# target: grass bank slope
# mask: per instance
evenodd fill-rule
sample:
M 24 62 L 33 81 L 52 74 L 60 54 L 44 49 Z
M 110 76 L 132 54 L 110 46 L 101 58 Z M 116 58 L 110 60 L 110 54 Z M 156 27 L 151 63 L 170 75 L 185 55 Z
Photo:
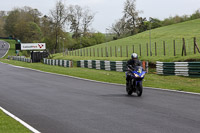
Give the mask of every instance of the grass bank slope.
M 171 25 L 151 30 L 151 46 L 152 56 L 147 56 L 147 50 L 149 55 L 150 55 L 150 46 L 149 31 L 143 32 L 136 35 L 121 39 L 101 44 L 86 48 L 79 50 L 79 56 L 81 55 L 80 53 L 82 52 L 82 57 L 78 57 L 81 59 L 82 58 L 91 59 L 101 59 L 102 57 L 100 58 L 98 56 L 98 52 L 100 57 L 102 52 L 103 49 L 103 59 L 110 60 L 126 60 L 131 57 L 126 58 L 126 49 L 128 46 L 128 55 L 130 55 L 133 51 L 133 44 L 134 46 L 134 52 L 137 52 L 140 56 L 140 44 L 141 46 L 141 54 L 140 58 L 144 60 L 148 60 L 154 62 L 158 60 L 161 61 L 184 61 L 191 60 L 200 61 L 200 54 L 198 54 L 194 55 L 194 47 L 193 38 L 195 37 L 197 38 L 197 42 L 198 43 L 200 48 L 200 19 L 196 19 L 196 20 L 189 21 L 181 23 Z M 187 50 L 187 54 L 186 58 L 181 56 L 182 50 L 182 46 L 183 42 L 182 38 L 185 38 L 186 50 Z M 52 58 L 69 59 L 73 57 L 64 57 L 60 54 L 55 54 Z M 174 56 L 174 47 L 173 42 L 175 39 L 176 47 L 176 56 Z M 163 41 L 165 41 L 166 54 L 164 57 L 164 50 Z M 106 53 L 105 47 L 107 47 L 108 55 L 110 57 L 106 57 L 105 53 Z M 155 43 L 156 41 L 157 52 L 157 56 L 155 56 L 156 51 L 155 48 Z M 117 59 L 115 56 L 115 48 L 116 46 L 117 54 Z M 122 47 L 122 58 L 119 56 L 121 56 L 120 47 Z M 90 49 L 91 47 L 91 58 L 90 55 Z M 78 55 L 78 51 L 77 49 L 76 54 L 77 55 Z M 75 53 L 75 51 L 74 50 L 73 55 L 74 57 Z M 148 44 L 148 51 L 147 48 L 147 42 Z M 112 56 L 111 58 L 111 54 L 112 52 Z M 95 52 L 95 57 L 94 55 Z

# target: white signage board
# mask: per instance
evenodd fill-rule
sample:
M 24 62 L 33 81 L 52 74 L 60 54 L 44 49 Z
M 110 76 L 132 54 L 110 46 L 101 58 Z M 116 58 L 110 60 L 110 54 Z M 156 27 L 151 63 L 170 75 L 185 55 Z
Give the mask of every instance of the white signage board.
M 46 44 L 44 43 L 21 43 L 21 50 L 45 50 L 46 48 Z

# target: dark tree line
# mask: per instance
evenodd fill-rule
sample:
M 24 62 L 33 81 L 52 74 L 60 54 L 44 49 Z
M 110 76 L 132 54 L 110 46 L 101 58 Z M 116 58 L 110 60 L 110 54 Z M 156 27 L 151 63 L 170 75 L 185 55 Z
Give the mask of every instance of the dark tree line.
M 49 15 L 43 15 L 38 9 L 34 9 L 30 7 L 16 8 L 8 12 L 0 11 L 0 36 L 11 36 L 15 37 L 19 39 L 23 42 L 44 42 L 47 44 L 47 48 L 51 51 L 55 50 L 59 51 L 59 45 L 64 43 L 66 48 L 79 48 L 93 45 L 105 42 L 105 38 L 104 34 L 99 33 L 95 33 L 91 31 L 90 26 L 94 19 L 95 14 L 88 8 L 84 8 L 78 5 L 72 5 L 66 6 L 61 0 L 56 3 L 55 7 L 51 10 Z M 71 29 L 68 33 L 66 29 Z
M 76 49 L 79 48 L 86 47 L 102 43 L 115 39 L 121 38 L 136 34 L 147 30 L 156 28 L 168 25 L 182 22 L 195 19 L 200 18 L 200 9 L 191 15 L 178 16 L 170 17 L 163 20 L 160 20 L 156 18 L 151 18 L 147 19 L 139 16 L 142 11 L 138 11 L 135 4 L 136 0 L 125 0 L 124 5 L 123 11 L 123 15 L 120 19 L 113 23 L 109 30 L 111 34 L 107 35 L 100 33 L 96 33 L 91 30 L 91 25 L 94 19 L 95 15 L 89 8 L 84 8 L 78 5 L 65 5 L 61 0 L 56 3 L 54 8 L 50 10 L 49 15 L 43 15 L 38 9 L 34 9 L 30 7 L 16 8 L 8 12 L 0 11 L 0 36 L 12 36 L 19 39 L 23 42 L 44 42 L 47 44 L 47 48 L 51 51 L 59 51 L 61 43 L 66 48 Z

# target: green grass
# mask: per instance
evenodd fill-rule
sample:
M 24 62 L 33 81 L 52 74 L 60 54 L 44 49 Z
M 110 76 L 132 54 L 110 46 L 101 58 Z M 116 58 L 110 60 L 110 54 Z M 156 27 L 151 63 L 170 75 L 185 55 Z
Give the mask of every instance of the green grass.
M 3 60 L 1 59 L 2 62 L 12 64 L 14 65 L 26 67 L 43 71 L 48 72 L 67 75 L 84 78 L 93 80 L 102 81 L 106 82 L 113 83 L 125 84 L 125 74 L 124 72 L 120 72 L 108 71 L 91 69 L 83 68 L 75 68 L 77 67 L 71 68 L 65 68 L 63 67 L 46 65 L 41 63 L 28 63 L 10 60 Z M 165 76 L 157 75 L 152 72 L 151 73 L 146 75 L 145 79 L 144 83 L 143 81 L 145 87 L 151 87 L 167 89 L 177 90 L 200 93 L 200 78 L 176 77 L 178 76 Z
M 31 132 L 18 122 L 13 119 L 10 117 L 4 114 L 5 113 L 0 110 L 0 133 L 31 133 Z
M 105 48 L 107 45 L 109 55 L 110 56 L 110 46 L 112 49 L 112 56 L 115 56 L 115 45 L 117 48 L 117 56 L 119 57 L 120 55 L 120 47 L 121 45 L 123 51 L 122 56 L 125 58 L 118 58 L 118 60 L 125 60 L 127 59 L 126 54 L 126 46 L 128 46 L 128 53 L 129 51 L 128 57 L 133 52 L 132 47 L 134 45 L 135 52 L 139 54 L 139 44 L 141 44 L 142 48 L 142 53 L 141 57 L 143 60 L 158 61 L 156 60 L 163 61 L 181 61 L 188 60 L 194 58 L 199 61 L 200 61 L 200 54 L 198 54 L 194 55 L 194 48 L 193 37 L 197 37 L 197 43 L 200 48 L 200 19 L 196 19 L 196 20 L 189 21 L 181 23 L 163 27 L 151 30 L 151 37 L 152 51 L 153 57 L 151 57 L 147 56 L 147 51 L 146 44 L 149 43 L 149 31 L 144 32 L 136 35 L 110 42 L 97 45 L 88 48 L 88 52 L 89 52 L 88 56 L 90 56 L 90 48 L 91 48 L 93 59 L 97 59 L 97 51 L 99 48 L 99 54 L 101 57 L 101 47 L 103 50 L 103 55 L 105 58 Z M 183 57 L 181 56 L 182 50 L 182 38 L 185 38 L 186 44 L 187 55 L 189 55 L 190 56 Z M 173 40 L 176 40 L 176 52 L 177 56 L 175 58 L 173 55 L 174 50 L 173 49 Z M 164 56 L 163 47 L 163 41 L 165 41 L 166 45 L 166 56 Z M 84 50 L 85 52 L 85 56 L 87 56 L 87 48 L 83 48 L 82 51 L 82 55 L 84 55 Z M 155 41 L 157 44 L 157 52 L 158 56 L 155 56 Z M 109 57 L 108 60 L 116 60 L 115 58 L 111 57 Z M 56 53 L 55 58 L 59 57 L 62 58 L 59 54 L 57 55 Z M 93 49 L 95 49 L 95 57 L 94 57 L 93 53 Z M 150 54 L 150 45 L 148 48 Z M 76 56 L 78 52 L 76 50 Z M 73 52 L 73 55 L 75 55 L 75 52 Z M 84 57 L 78 57 L 81 59 Z M 79 56 L 80 54 L 80 49 L 79 51 Z

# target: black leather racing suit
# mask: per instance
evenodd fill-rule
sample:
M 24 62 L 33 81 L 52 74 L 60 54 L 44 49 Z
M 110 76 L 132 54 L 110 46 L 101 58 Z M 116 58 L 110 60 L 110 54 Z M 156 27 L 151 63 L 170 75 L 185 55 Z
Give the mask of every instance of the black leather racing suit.
M 125 83 L 128 83 L 130 76 L 129 77 L 130 73 L 129 75 L 130 71 L 129 72 L 130 65 L 133 69 L 135 66 L 142 66 L 142 64 L 140 60 L 136 59 L 135 60 L 131 59 L 129 61 L 128 59 L 126 66 L 127 64 L 127 68 L 128 70 L 126 80 L 127 82 Z

